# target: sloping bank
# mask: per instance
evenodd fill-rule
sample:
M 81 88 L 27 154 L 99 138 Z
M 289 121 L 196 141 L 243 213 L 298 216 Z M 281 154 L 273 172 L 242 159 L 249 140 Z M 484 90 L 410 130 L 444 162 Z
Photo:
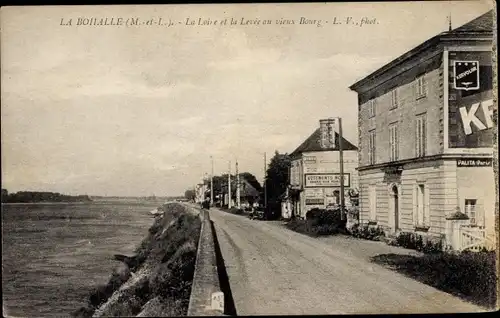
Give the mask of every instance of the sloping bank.
M 188 212 L 186 207 L 177 203 L 168 203 L 158 209 L 163 213 L 156 217 L 147 236 L 136 250 L 134 256 L 114 255 L 115 259 L 122 262 L 113 272 L 107 284 L 98 286 L 89 296 L 87 305 L 73 312 L 74 317 L 136 316 L 141 317 L 166 316 L 183 316 L 187 314 L 196 259 L 198 242 L 201 223 L 199 217 Z

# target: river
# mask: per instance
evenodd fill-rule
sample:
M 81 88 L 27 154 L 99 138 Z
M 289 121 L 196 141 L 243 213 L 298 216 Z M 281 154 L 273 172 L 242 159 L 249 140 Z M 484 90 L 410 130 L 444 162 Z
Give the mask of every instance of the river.
M 117 200 L 113 201 L 96 201 L 88 203 L 20 204 L 2 204 L 2 287 L 4 315 L 23 317 L 68 317 L 72 312 L 85 304 L 88 294 L 96 285 L 106 283 L 112 271 L 119 263 L 113 260 L 113 254 L 131 254 L 146 235 L 153 221 L 149 211 L 161 205 L 160 201 Z

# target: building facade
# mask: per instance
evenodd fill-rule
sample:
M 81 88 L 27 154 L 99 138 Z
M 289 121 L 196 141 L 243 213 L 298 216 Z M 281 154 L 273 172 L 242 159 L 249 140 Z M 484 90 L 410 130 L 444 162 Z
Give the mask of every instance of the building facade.
M 360 222 L 377 224 L 393 234 L 400 231 L 416 232 L 425 236 L 442 236 L 446 234 L 446 218 L 458 211 L 469 215 L 469 225 L 485 230 L 489 238 L 495 237 L 494 220 L 495 187 L 492 163 L 494 128 L 492 118 L 493 107 L 492 86 L 492 35 L 493 16 L 491 11 L 456 29 L 441 33 L 406 53 L 349 87 L 358 94 L 359 162 L 360 204 Z
M 291 215 L 298 217 L 305 218 L 308 211 L 314 208 L 326 209 L 340 204 L 340 171 L 339 134 L 335 131 L 336 119 L 320 120 L 320 127 L 295 150 L 290 154 L 291 160 L 289 191 L 288 198 L 291 204 Z M 358 163 L 358 148 L 344 138 L 342 142 L 344 169 L 344 185 L 345 201 L 348 205 L 348 190 L 358 188 L 358 179 L 356 170 Z
M 240 174 L 239 185 L 240 207 L 245 208 L 252 206 L 254 203 L 258 203 L 260 199 L 260 194 L 258 190 L 245 178 L 244 174 Z M 235 176 L 231 176 L 231 206 L 235 207 L 237 204 L 237 186 L 238 178 Z M 227 183 L 221 186 L 222 196 L 223 198 L 222 205 L 228 206 L 229 202 L 228 193 L 228 187 Z

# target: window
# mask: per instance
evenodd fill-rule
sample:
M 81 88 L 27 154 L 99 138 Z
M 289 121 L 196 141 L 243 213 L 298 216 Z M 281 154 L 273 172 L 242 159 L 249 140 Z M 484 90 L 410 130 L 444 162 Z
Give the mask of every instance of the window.
M 377 186 L 373 185 L 369 187 L 369 205 L 370 203 L 369 212 L 369 221 L 376 221 L 376 187 Z
M 398 133 L 398 128 L 397 124 L 391 124 L 389 127 L 390 139 L 389 137 L 390 147 L 390 161 L 394 161 L 398 160 L 399 154 Z
M 479 224 L 478 223 L 476 211 L 476 204 L 477 200 L 475 199 L 465 199 L 465 213 L 469 218 L 470 224 L 475 225 Z
M 398 106 L 398 90 L 396 87 L 392 92 L 391 109 L 399 107 Z
M 376 106 L 375 99 L 372 99 L 368 101 L 368 118 L 370 118 L 375 117 L 376 111 Z
M 413 200 L 414 198 L 414 222 L 416 226 L 421 226 L 428 227 L 430 224 L 430 214 L 429 197 L 428 190 L 424 184 L 418 184 L 415 186 Z
M 369 132 L 368 147 L 368 160 L 370 165 L 375 164 L 375 149 L 376 151 L 375 138 L 376 140 L 375 130 L 373 130 Z
M 416 81 L 416 99 L 421 98 L 426 96 L 427 88 L 426 82 L 424 76 L 420 76 Z
M 416 121 L 416 134 L 415 132 L 416 140 L 416 157 L 424 157 L 426 154 L 426 115 L 425 114 L 417 116 Z

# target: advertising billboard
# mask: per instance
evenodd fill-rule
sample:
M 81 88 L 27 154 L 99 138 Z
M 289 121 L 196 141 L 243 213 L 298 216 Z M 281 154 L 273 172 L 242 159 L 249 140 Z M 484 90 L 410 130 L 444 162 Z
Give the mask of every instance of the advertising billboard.
M 448 103 L 448 148 L 489 148 L 493 146 L 493 135 L 494 131 L 492 118 L 493 112 L 492 85 L 493 81 L 492 66 L 492 56 L 490 51 L 479 51 L 473 52 L 460 51 L 456 52 L 449 52 L 449 61 L 448 65 L 449 77 L 448 93 L 449 98 Z
M 300 179 L 301 171 L 300 162 L 297 160 L 295 160 L 291 162 L 291 172 L 290 183 L 292 187 L 299 187 L 300 185 Z
M 305 204 L 308 205 L 323 205 L 324 203 L 324 193 L 323 189 L 306 189 L 305 192 Z
M 336 173 L 324 174 L 317 173 L 315 174 L 305 174 L 305 187 L 340 187 L 340 174 Z M 350 187 L 350 173 L 344 173 L 344 187 Z

